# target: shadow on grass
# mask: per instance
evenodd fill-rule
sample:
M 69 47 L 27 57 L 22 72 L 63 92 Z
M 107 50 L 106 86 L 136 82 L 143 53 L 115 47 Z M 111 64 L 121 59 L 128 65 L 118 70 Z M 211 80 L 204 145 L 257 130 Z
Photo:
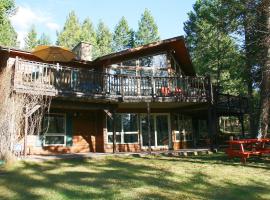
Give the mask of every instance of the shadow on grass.
M 241 158 L 228 158 L 228 157 L 225 153 L 221 152 L 210 155 L 206 155 L 194 156 L 175 158 L 176 159 L 165 157 L 167 156 L 161 157 L 157 159 L 175 162 L 178 162 L 179 160 L 187 162 L 205 164 L 217 164 L 227 166 L 243 166 L 247 167 L 264 169 L 269 170 L 270 168 L 270 157 L 265 156 L 259 157 L 261 156 L 253 156 L 247 159 L 247 160 L 246 164 L 243 164 L 240 159 Z
M 0 183 L 10 190 L 14 195 L 12 199 L 66 199 L 172 199 L 187 198 L 189 193 L 196 199 L 248 199 L 257 199 L 257 190 L 262 194 L 267 194 L 268 190 L 268 186 L 260 182 L 255 182 L 251 185 L 246 184 L 245 186 L 225 182 L 221 185 L 216 185 L 211 182 L 211 177 L 205 174 L 198 172 L 191 174 L 189 180 L 184 180 L 178 175 L 164 167 L 157 167 L 150 163 L 155 162 L 159 159 L 170 162 L 177 160 L 162 158 L 148 158 L 149 162 L 144 158 L 109 158 L 103 159 L 78 159 L 51 161 L 41 163 L 25 162 L 9 171 L 4 175 L 0 177 Z M 201 159 L 201 162 L 217 162 L 218 157 L 206 157 L 198 158 L 196 162 Z M 154 188 L 136 192 L 136 189 L 143 187 Z M 34 191 L 41 189 L 47 192 L 41 193 Z M 54 192 L 58 196 L 51 197 L 50 192 Z M 123 195 L 123 190 L 127 193 L 132 193 L 127 196 Z M 191 158 L 184 161 L 193 162 Z M 7 195 L 2 199 L 8 199 Z

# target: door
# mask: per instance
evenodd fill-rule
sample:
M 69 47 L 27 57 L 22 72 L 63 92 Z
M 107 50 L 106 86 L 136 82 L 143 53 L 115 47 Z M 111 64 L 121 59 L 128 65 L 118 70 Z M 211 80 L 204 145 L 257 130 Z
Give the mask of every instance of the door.
M 169 144 L 169 134 L 168 119 L 168 115 L 156 115 L 156 132 L 157 142 L 157 146 L 165 146 Z
M 150 124 L 151 142 L 151 146 L 153 147 L 164 146 L 168 146 L 169 142 L 169 115 L 167 114 L 152 114 L 150 117 Z M 141 115 L 140 122 L 141 126 L 142 144 L 143 147 L 148 147 L 148 130 L 147 115 Z
M 148 135 L 148 122 L 147 115 L 142 115 L 140 120 L 141 124 L 142 141 L 142 146 L 149 146 Z M 155 138 L 154 121 L 154 116 L 151 115 L 150 118 L 150 125 L 151 141 L 151 146 L 155 146 Z

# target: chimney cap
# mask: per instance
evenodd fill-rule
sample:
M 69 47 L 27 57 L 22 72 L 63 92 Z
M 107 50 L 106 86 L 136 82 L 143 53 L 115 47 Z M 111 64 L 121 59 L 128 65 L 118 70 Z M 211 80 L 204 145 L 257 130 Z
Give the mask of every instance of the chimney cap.
M 81 41 L 77 43 L 72 49 L 72 51 L 82 44 L 84 44 L 93 45 L 89 42 Z
M 93 48 L 92 44 L 88 42 L 80 41 L 72 50 L 72 52 L 76 54 L 76 56 L 77 60 L 92 61 L 92 48 Z

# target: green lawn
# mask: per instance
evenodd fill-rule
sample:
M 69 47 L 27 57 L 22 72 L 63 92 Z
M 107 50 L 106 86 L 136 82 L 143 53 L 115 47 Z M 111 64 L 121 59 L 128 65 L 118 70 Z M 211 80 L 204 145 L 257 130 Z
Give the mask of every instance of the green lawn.
M 115 157 L 111 156 L 89 159 L 78 159 L 62 160 L 43 162 L 20 162 L 16 164 L 8 170 L 0 169 L 0 199 L 21 199 L 32 200 L 47 199 L 51 200 L 60 199 L 162 199 L 229 199 L 237 200 L 270 199 L 270 158 L 250 159 L 246 165 L 242 165 L 238 159 L 232 160 L 227 159 L 224 154 L 218 153 L 218 154 L 184 158 L 175 158 L 156 156 L 149 156 L 144 158 L 136 157 Z

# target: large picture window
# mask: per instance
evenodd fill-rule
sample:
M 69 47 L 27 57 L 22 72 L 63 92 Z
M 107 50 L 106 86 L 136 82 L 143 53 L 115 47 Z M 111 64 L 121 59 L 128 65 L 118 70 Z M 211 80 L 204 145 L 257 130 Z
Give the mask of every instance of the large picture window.
M 132 114 L 129 113 L 125 114 L 116 114 L 116 119 L 115 123 L 116 127 L 116 143 L 126 144 L 133 143 L 138 143 L 138 115 L 136 114 Z M 113 143 L 113 120 L 109 117 L 107 117 L 107 127 L 108 143 Z
M 66 143 L 66 119 L 64 114 L 48 114 L 50 115 L 45 115 L 43 119 L 44 140 L 44 146 L 59 145 L 65 145 Z

